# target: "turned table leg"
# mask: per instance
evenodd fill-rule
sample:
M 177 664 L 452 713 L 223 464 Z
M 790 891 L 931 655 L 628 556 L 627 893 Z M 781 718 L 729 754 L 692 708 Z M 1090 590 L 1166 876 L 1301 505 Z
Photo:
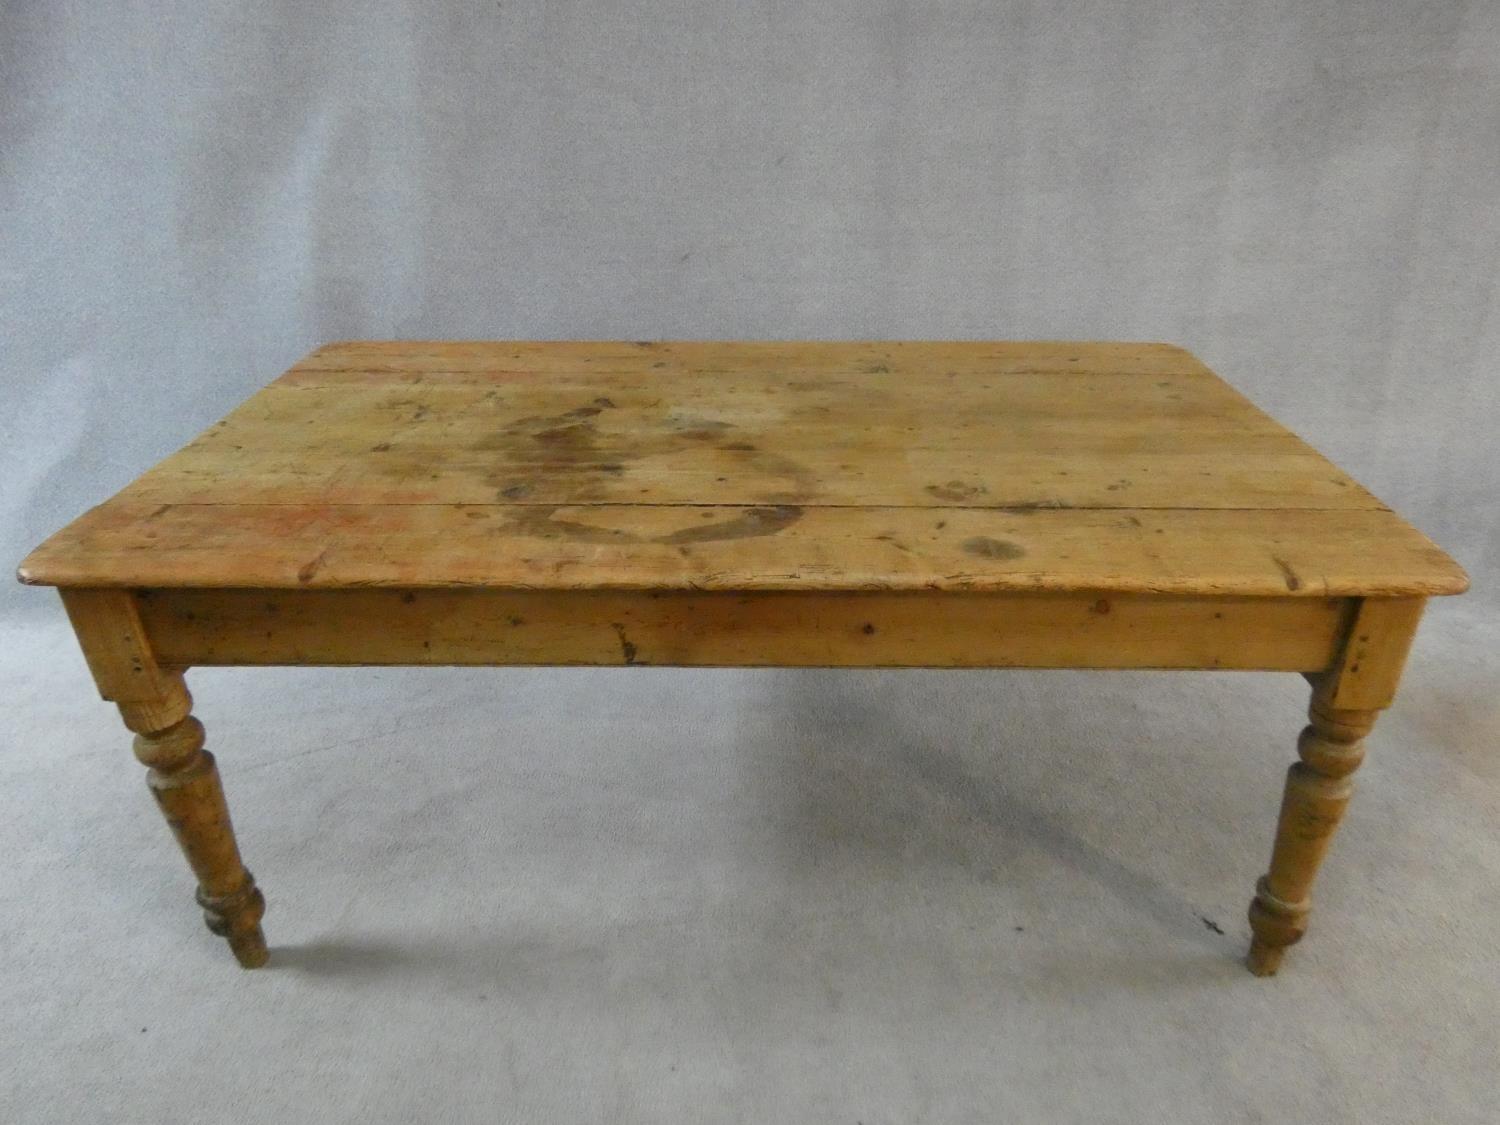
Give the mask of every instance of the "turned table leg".
M 1311 907 L 1310 892 L 1319 868 L 1353 793 L 1353 774 L 1364 757 L 1364 740 L 1381 710 L 1390 705 L 1424 604 L 1421 598 L 1364 599 L 1355 608 L 1337 665 L 1326 672 L 1309 678 L 1313 685 L 1308 724 L 1297 741 L 1300 760 L 1288 770 L 1269 870 L 1259 881 L 1248 914 L 1254 936 L 1247 957 L 1248 968 L 1259 977 L 1276 974 L 1286 949 L 1304 936 Z
M 214 757 L 204 749 L 204 727 L 191 713 L 191 700 L 180 670 L 161 667 L 152 655 L 132 593 L 113 590 L 65 590 L 62 597 L 102 696 L 115 702 L 127 727 L 135 733 L 134 754 L 149 768 L 148 785 L 198 881 L 197 899 L 210 930 L 226 938 L 239 964 L 247 969 L 264 965 L 269 955 L 260 923 L 265 909 L 264 899 L 241 860 Z
M 1310 910 L 1310 891 L 1323 857 L 1343 816 L 1353 790 L 1353 774 L 1364 757 L 1363 739 L 1375 722 L 1375 711 L 1335 709 L 1316 690 L 1309 710 L 1310 722 L 1298 739 L 1299 760 L 1288 772 L 1269 872 L 1260 879 L 1248 914 L 1254 935 L 1248 956 L 1248 966 L 1255 975 L 1272 975 L 1278 970 L 1285 948 L 1302 939 Z
M 265 910 L 264 899 L 240 857 L 213 754 L 204 749 L 205 734 L 202 723 L 190 714 L 191 699 L 179 675 L 170 697 L 150 704 L 118 704 L 126 725 L 135 733 L 134 750 L 137 758 L 149 768 L 148 785 L 199 882 L 197 897 L 209 929 L 227 940 L 239 964 L 246 968 L 260 967 L 269 957 L 260 922 Z

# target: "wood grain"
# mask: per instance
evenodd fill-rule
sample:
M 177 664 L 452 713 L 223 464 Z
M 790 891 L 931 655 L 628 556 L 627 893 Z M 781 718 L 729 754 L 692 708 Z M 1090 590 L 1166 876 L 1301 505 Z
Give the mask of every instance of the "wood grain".
M 168 586 L 297 588 L 490 586 L 503 588 L 768 590 L 833 589 L 1150 592 L 1313 597 L 1452 592 L 1457 586 L 1438 549 L 1382 512 L 1071 510 L 737 508 L 720 506 L 279 505 L 140 505 L 118 501 L 87 514 L 54 539 L 28 578 L 64 585 Z
M 1353 775 L 1364 759 L 1364 738 L 1375 722 L 1378 711 L 1336 708 L 1331 701 L 1332 678 L 1315 681 L 1308 723 L 1297 740 L 1300 760 L 1288 769 L 1269 870 L 1258 882 L 1248 915 L 1254 936 L 1247 957 L 1248 968 L 1259 977 L 1277 973 L 1287 947 L 1303 939 L 1311 911 L 1310 890 L 1354 791 Z
M 414 343 L 337 344 L 319 350 L 107 503 L 57 534 L 21 564 L 22 581 L 66 586 L 433 587 L 475 585 L 518 589 L 1043 590 L 1314 597 L 1454 594 L 1467 582 L 1454 562 L 1357 484 L 1180 349 L 1158 344 L 1022 343 Z
M 21 563 L 22 581 L 58 586 L 101 694 L 118 702 L 159 803 L 200 881 L 199 903 L 245 966 L 265 961 L 261 895 L 241 861 L 217 773 L 181 676 L 188 664 L 498 664 L 1267 669 L 1307 672 L 1315 687 L 1310 720 L 1287 780 L 1273 858 L 1251 908 L 1251 969 L 1269 975 L 1306 928 L 1311 884 L 1344 809 L 1374 711 L 1390 703 L 1426 597 L 1466 589 L 1464 571 L 1417 530 L 1181 349 L 1162 344 L 1071 343 L 347 342 L 321 348 L 113 498 L 65 527 Z
M 249 591 L 176 589 L 142 592 L 139 611 L 163 660 L 195 665 L 349 664 L 779 666 L 1205 668 L 1311 671 L 1326 668 L 1338 650 L 1349 614 L 1344 600 L 1016 594 L 934 596 L 924 593 L 710 593 L 412 590 Z
M 1328 689 L 1330 707 L 1349 710 L 1381 710 L 1391 705 L 1425 606 L 1424 598 L 1371 598 L 1361 600 L 1352 619 L 1347 640 L 1336 668 L 1331 671 Z
M 266 963 L 269 953 L 261 926 L 266 901 L 242 861 L 215 759 L 205 748 L 204 726 L 191 714 L 192 701 L 180 670 L 163 665 L 139 614 L 139 599 L 121 590 L 65 590 L 62 595 L 71 621 L 103 697 L 115 701 L 127 728 L 134 732 L 134 755 L 148 768 L 147 783 L 165 820 L 198 881 L 197 899 L 209 930 L 225 938 L 241 967 L 254 968 Z

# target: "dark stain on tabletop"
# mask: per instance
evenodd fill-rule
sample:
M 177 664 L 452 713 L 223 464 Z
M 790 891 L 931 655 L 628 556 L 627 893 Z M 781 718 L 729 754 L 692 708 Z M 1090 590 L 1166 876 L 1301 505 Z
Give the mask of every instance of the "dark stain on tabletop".
M 679 430 L 678 434 L 681 438 L 696 442 L 712 441 L 722 436 L 724 432 L 732 428 L 728 423 L 716 420 L 707 420 L 694 423 L 691 427 Z
M 508 514 L 508 522 L 494 530 L 497 535 L 524 535 L 537 538 L 601 544 L 650 544 L 673 546 L 751 538 L 775 534 L 802 518 L 804 509 L 795 505 L 782 505 L 729 510 L 739 512 L 727 519 L 715 519 L 718 509 L 704 510 L 702 517 L 707 522 L 655 535 L 644 535 L 630 529 L 603 527 L 557 516 L 559 505 L 520 507 Z
M 620 643 L 625 665 L 633 665 L 637 663 L 637 646 L 628 639 L 623 624 L 619 623 L 611 623 L 611 627 L 616 633 Z
M 1026 554 L 1025 549 L 1010 541 L 1000 540 L 985 536 L 974 536 L 963 541 L 961 547 L 968 554 L 976 557 L 992 559 L 1014 559 L 1022 557 Z
M 593 427 L 582 422 L 576 422 L 536 432 L 532 435 L 532 439 L 552 450 L 561 449 L 585 451 L 592 449 L 594 436 Z
M 956 503 L 960 503 L 972 499 L 987 492 L 986 485 L 968 483 L 958 480 L 954 480 L 943 484 L 934 484 L 926 486 L 925 491 L 936 498 Z
M 652 538 L 650 542 L 671 545 L 749 538 L 774 534 L 793 524 L 803 516 L 803 509 L 795 505 L 780 505 L 772 507 L 749 508 L 737 517 L 724 521 L 686 528 Z
M 608 478 L 625 476 L 632 465 L 654 457 L 678 455 L 703 448 L 734 453 L 743 473 L 759 478 L 784 479 L 788 487 L 759 489 L 752 501 L 774 505 L 797 505 L 817 492 L 818 480 L 804 465 L 787 457 L 762 450 L 742 436 L 731 423 L 710 417 L 673 415 L 651 416 L 640 410 L 632 412 L 631 423 L 612 433 L 598 429 L 605 413 L 619 408 L 610 397 L 599 395 L 586 404 L 557 413 L 516 418 L 477 440 L 471 449 L 499 457 L 486 478 L 502 501 L 517 501 L 533 495 L 546 484 L 560 505 L 615 498 Z M 724 537 L 731 538 L 750 532 L 755 518 Z
M 298 583 L 309 583 L 323 565 L 331 548 L 326 546 L 312 559 L 301 567 L 297 572 Z
M 1281 572 L 1288 590 L 1294 592 L 1300 589 L 1302 585 L 1301 579 L 1287 561 L 1276 555 L 1271 555 L 1272 560 Z
M 628 530 L 602 527 L 558 517 L 558 505 L 522 506 L 509 513 L 507 522 L 493 529 L 495 535 L 521 535 L 550 540 L 565 539 L 580 542 L 603 544 L 623 544 L 641 542 L 640 536 Z

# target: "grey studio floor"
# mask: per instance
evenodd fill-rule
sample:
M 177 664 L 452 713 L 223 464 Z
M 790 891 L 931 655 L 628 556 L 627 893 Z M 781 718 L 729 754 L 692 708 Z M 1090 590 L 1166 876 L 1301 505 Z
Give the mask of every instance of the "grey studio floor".
M 1313 931 L 1272 981 L 1243 970 L 1246 901 L 1266 859 L 1282 780 L 1306 699 L 1299 678 L 1257 674 L 472 669 L 196 670 L 189 677 L 221 765 L 245 853 L 269 899 L 270 968 L 245 974 L 197 920 L 188 873 L 150 801 L 113 709 L 97 700 L 59 612 L 6 623 L 0 636 L 1 993 L 0 1119 L 8 1122 L 495 1121 L 809 1122 L 1178 1121 L 1495 1121 L 1500 1020 L 1499 627 L 1481 604 L 1447 601 L 1430 611 L 1397 706 L 1376 729 L 1356 800 L 1319 883 Z

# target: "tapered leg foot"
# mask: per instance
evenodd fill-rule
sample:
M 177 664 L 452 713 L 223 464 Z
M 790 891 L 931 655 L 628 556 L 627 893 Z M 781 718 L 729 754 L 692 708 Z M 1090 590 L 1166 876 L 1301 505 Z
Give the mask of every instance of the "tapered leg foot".
M 125 723 L 136 732 L 135 754 L 149 768 L 148 785 L 200 884 L 196 896 L 210 930 L 226 939 L 241 967 L 254 968 L 265 964 L 269 955 L 260 922 L 265 910 L 264 899 L 240 857 L 215 761 L 204 745 L 204 728 L 190 713 L 191 699 L 179 676 L 168 681 L 171 689 L 161 699 L 145 704 L 120 704 Z
M 214 933 L 226 939 L 239 964 L 245 968 L 262 967 L 268 960 L 268 950 L 260 922 L 265 910 L 265 902 L 250 873 L 246 871 L 247 882 L 244 890 L 235 895 L 215 898 L 206 895 L 200 886 L 196 899 L 204 911 L 206 925 Z
M 1376 711 L 1333 709 L 1316 687 L 1309 712 L 1310 722 L 1297 740 L 1300 759 L 1288 772 L 1270 869 L 1259 881 L 1248 915 L 1254 936 L 1247 959 L 1247 967 L 1258 977 L 1276 974 L 1286 948 L 1303 938 L 1311 906 L 1309 894 L 1319 867 L 1353 792 L 1352 775 L 1364 757 L 1363 739 L 1374 723 Z
M 1274 976 L 1280 966 L 1284 952 L 1284 947 L 1277 947 L 1265 944 L 1257 938 L 1252 940 L 1246 961 L 1248 969 L 1256 976 Z

